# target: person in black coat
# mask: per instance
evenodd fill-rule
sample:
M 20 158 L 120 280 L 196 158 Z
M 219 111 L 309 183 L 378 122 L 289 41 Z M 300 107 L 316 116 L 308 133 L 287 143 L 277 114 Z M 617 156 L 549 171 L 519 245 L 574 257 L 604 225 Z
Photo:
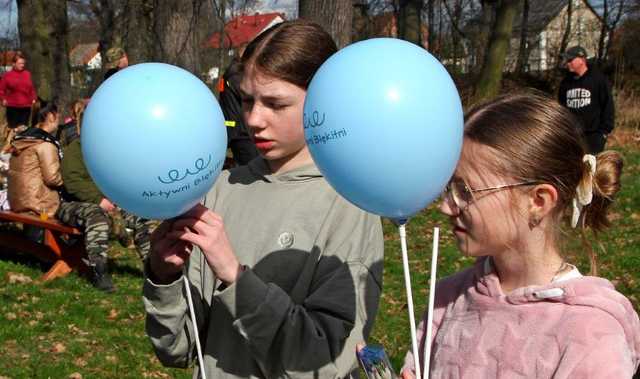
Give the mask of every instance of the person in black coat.
M 257 150 L 249 135 L 243 118 L 242 109 L 242 101 L 239 89 L 240 82 L 242 77 L 240 69 L 240 62 L 235 58 L 227 68 L 220 80 L 219 87 L 220 92 L 219 99 L 221 107 L 225 117 L 225 125 L 227 126 L 228 144 L 232 152 L 234 161 L 237 166 L 245 165 L 251 160 L 259 155 Z
M 584 138 L 590 153 L 595 154 L 604 150 L 607 138 L 614 128 L 614 104 L 611 89 L 605 77 L 594 67 L 588 64 L 586 50 L 580 46 L 576 46 L 567 50 L 563 57 L 568 73 L 560 84 L 558 96 L 560 104 L 568 108 L 580 121 Z

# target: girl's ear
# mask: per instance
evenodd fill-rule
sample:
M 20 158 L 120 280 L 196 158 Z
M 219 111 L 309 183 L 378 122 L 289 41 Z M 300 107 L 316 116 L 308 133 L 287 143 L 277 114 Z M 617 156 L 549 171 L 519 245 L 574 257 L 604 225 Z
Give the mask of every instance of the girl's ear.
M 553 185 L 547 184 L 537 184 L 529 193 L 529 211 L 530 217 L 539 221 L 543 219 L 553 211 L 557 205 L 558 201 L 558 191 Z

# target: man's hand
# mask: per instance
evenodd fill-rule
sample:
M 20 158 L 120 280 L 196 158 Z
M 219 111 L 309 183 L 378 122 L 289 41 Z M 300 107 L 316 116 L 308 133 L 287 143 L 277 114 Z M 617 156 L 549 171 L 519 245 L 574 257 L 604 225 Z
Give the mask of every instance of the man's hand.
M 116 206 L 109 200 L 105 198 L 104 198 L 100 201 L 99 205 L 103 210 L 109 213 L 114 211 L 116 208 Z

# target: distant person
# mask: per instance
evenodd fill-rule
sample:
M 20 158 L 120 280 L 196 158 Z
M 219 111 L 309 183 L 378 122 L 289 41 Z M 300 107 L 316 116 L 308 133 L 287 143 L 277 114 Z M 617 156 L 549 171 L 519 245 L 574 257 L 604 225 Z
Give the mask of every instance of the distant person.
M 80 138 L 75 138 L 64 150 L 64 158 L 62 162 L 62 174 L 64 181 L 64 197 L 56 214 L 56 218 L 69 225 L 82 229 L 85 235 L 85 246 L 87 254 L 88 266 L 92 269 L 90 280 L 97 289 L 107 292 L 113 292 L 115 287 L 108 269 L 108 260 L 109 238 L 110 232 L 115 226 L 113 218 L 124 219 L 125 226 L 134 230 L 134 242 L 138 253 L 143 260 L 148 253 L 150 245 L 150 236 L 153 222 L 141 218 L 125 211 L 119 210 L 115 204 L 105 197 L 95 184 L 89 174 L 83 160 Z M 77 115 L 76 131 L 80 134 L 82 112 Z
M 561 82 L 558 95 L 560 104 L 568 108 L 580 121 L 581 131 L 588 148 L 588 152 L 594 154 L 603 151 L 606 143 L 607 137 L 612 131 L 614 127 L 614 104 L 611 90 L 606 78 L 594 67 L 587 63 L 587 54 L 584 48 L 580 46 L 575 46 L 568 49 L 563 56 L 568 73 Z
M 32 82 L 31 73 L 25 68 L 26 64 L 26 59 L 22 52 L 16 52 L 13 58 L 12 69 L 3 75 L 0 81 L 0 98 L 3 106 L 6 107 L 6 117 L 9 129 L 14 129 L 21 126 L 24 128 L 30 126 L 31 107 L 35 102 L 37 98 L 35 87 Z
M 122 48 L 116 47 L 111 47 L 105 54 L 105 67 L 107 70 L 104 75 L 103 81 L 107 80 L 108 78 L 124 68 L 128 67 L 129 63 L 127 54 Z
M 8 198 L 12 211 L 20 213 L 29 213 L 49 218 L 54 217 L 60 202 L 58 190 L 63 183 L 60 167 L 61 156 L 62 156 L 59 144 L 55 137 L 59 122 L 59 114 L 55 104 L 42 102 L 37 112 L 37 125 L 17 134 L 12 143 L 11 155 L 8 177 Z
M 227 68 L 220 80 L 219 88 L 220 92 L 220 104 L 224 114 L 227 128 L 228 144 L 232 152 L 234 161 L 237 166 L 243 166 L 259 155 L 258 151 L 250 137 L 242 114 L 242 99 L 239 91 L 240 83 L 242 78 L 241 63 L 238 59 L 234 59 Z
M 56 137 L 60 143 L 60 145 L 64 148 L 76 139 L 79 138 L 79 125 L 85 106 L 85 101 L 82 99 L 77 99 L 73 104 L 71 108 L 71 116 L 66 120 L 64 124 L 60 125 Z

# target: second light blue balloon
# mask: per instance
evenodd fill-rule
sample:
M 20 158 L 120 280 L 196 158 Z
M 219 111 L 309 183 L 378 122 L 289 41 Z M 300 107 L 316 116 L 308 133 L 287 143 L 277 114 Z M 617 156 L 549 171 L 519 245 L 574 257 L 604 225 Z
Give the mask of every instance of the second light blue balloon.
M 424 49 L 402 40 L 379 38 L 353 44 L 335 54 L 321 66 L 309 86 L 304 108 L 305 138 L 315 162 L 335 190 L 357 206 L 376 214 L 398 220 L 405 220 L 418 212 L 439 196 L 454 171 L 461 152 L 463 133 L 463 110 L 455 85 L 444 67 Z

